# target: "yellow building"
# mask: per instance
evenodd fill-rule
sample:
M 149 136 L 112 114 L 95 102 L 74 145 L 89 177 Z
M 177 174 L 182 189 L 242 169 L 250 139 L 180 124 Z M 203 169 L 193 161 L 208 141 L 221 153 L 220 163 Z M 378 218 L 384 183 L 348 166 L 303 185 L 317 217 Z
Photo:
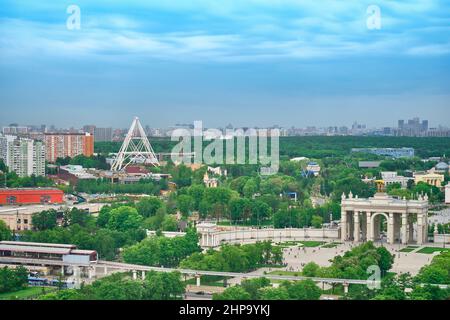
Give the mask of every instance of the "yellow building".
M 444 175 L 435 173 L 429 173 L 419 172 L 414 174 L 415 185 L 416 184 L 420 183 L 418 182 L 423 182 L 433 186 L 440 187 L 438 188 L 442 187 L 442 183 L 444 182 Z
M 23 230 L 30 230 L 32 227 L 32 217 L 34 212 L 32 212 L 23 208 L 9 208 L 7 209 L 0 209 L 0 220 L 3 220 L 10 230 L 20 231 Z

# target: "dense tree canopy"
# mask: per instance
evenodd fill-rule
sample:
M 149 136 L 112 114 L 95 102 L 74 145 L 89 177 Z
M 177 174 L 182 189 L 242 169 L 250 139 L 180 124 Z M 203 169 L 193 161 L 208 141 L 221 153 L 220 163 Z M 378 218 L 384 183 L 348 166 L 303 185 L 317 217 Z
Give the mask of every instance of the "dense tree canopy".
M 200 250 L 198 243 L 198 237 L 195 231 L 189 228 L 185 236 L 181 237 L 168 238 L 161 236 L 154 236 L 147 238 L 139 243 L 123 249 L 123 260 L 128 263 L 152 266 L 177 267 L 181 260 Z
M 184 268 L 200 270 L 226 271 L 233 272 L 248 272 L 267 265 L 280 265 L 282 262 L 282 253 L 280 248 L 272 245 L 269 241 L 255 243 L 254 244 L 242 245 L 223 245 L 220 250 L 210 250 L 205 253 L 195 253 L 182 261 L 181 260 L 180 266 Z
M 27 286 L 28 282 L 28 271 L 24 267 L 20 266 L 16 268 L 12 268 L 6 267 L 0 268 L 0 293 L 10 292 L 17 291 Z
M 213 300 L 319 300 L 321 294 L 321 290 L 312 280 L 308 280 L 291 282 L 286 281 L 281 283 L 281 284 L 278 288 L 272 287 L 270 280 L 263 278 L 254 279 L 243 281 L 242 284 L 227 288 L 223 293 L 213 295 Z
M 11 231 L 3 220 L 0 220 L 0 241 L 4 241 L 11 240 L 12 236 L 12 232 Z
M 176 300 L 181 298 L 185 291 L 185 285 L 181 280 L 181 275 L 176 272 L 172 273 L 158 272 L 148 272 L 144 280 L 132 280 L 129 274 L 117 273 L 107 277 L 95 281 L 90 285 L 85 286 L 79 289 L 63 290 L 48 294 L 40 297 L 40 300 Z

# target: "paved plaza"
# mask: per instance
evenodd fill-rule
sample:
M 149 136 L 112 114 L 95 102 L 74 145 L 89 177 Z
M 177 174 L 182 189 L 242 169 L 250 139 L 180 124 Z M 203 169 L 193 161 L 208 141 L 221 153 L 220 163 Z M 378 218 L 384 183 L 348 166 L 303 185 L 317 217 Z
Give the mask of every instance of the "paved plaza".
M 330 260 L 339 255 L 342 255 L 346 252 L 357 246 L 359 244 L 347 243 L 343 243 L 334 248 L 315 247 L 311 248 L 298 246 L 284 249 L 284 262 L 287 263 L 287 267 L 282 269 L 290 271 L 301 271 L 304 265 L 310 262 L 314 262 L 321 266 L 330 266 L 331 264 Z M 412 275 L 416 275 L 423 266 L 429 264 L 434 256 L 440 253 L 428 254 L 416 253 L 422 246 L 409 253 L 399 252 L 399 250 L 406 247 L 396 244 L 395 245 L 383 244 L 392 254 L 395 254 L 394 264 L 391 270 L 393 272 L 400 273 L 404 273 L 408 272 Z
M 264 274 L 274 271 L 286 270 L 287 271 L 298 272 L 302 270 L 303 266 L 310 262 L 314 262 L 323 267 L 330 266 L 332 260 L 335 256 L 342 255 L 346 252 L 359 245 L 348 242 L 339 244 L 334 248 L 312 247 L 293 246 L 284 249 L 284 263 L 288 263 L 286 268 L 262 268 L 249 273 L 249 275 L 259 275 L 264 276 Z M 390 271 L 397 273 L 405 273 L 409 272 L 413 276 L 417 274 L 422 267 L 430 263 L 433 257 L 440 253 L 426 254 L 416 252 L 425 246 L 419 246 L 412 251 L 407 253 L 398 251 L 408 246 L 396 244 L 397 245 L 391 245 L 383 243 L 383 246 L 387 248 L 392 254 L 396 254 L 393 266 Z M 229 284 L 236 284 L 240 283 L 241 279 L 234 278 L 228 281 Z M 375 243 L 379 247 L 382 243 Z M 426 246 L 433 246 L 433 244 L 427 244 Z

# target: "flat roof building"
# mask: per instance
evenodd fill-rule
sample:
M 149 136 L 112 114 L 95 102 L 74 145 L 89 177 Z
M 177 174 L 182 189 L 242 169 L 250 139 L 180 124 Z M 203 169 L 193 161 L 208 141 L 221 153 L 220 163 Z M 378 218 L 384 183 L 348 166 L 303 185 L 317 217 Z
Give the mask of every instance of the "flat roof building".
M 409 158 L 414 157 L 416 151 L 412 148 L 403 147 L 405 148 L 354 148 L 350 151 L 353 153 L 366 153 L 375 154 L 381 156 L 386 156 L 394 158 Z
M 0 264 L 13 265 L 23 265 L 28 267 L 33 266 L 47 266 L 61 270 L 61 274 L 64 275 L 67 267 L 74 267 L 87 268 L 91 278 L 92 272 L 96 273 L 94 267 L 98 260 L 98 253 L 94 250 L 79 250 L 75 245 L 69 244 L 40 243 L 32 242 L 5 241 L 0 241 Z
M 18 189 L 8 188 L 0 189 L 0 205 L 32 204 L 46 204 L 63 203 L 64 199 L 64 193 L 62 190 L 49 188 L 22 188 Z
M 380 166 L 381 162 L 382 161 L 359 161 L 359 168 L 378 168 Z
M 408 184 L 409 181 L 413 181 L 415 179 L 411 177 L 409 177 L 401 176 L 396 173 L 398 172 L 385 171 L 387 172 L 381 172 L 381 176 L 383 181 L 386 187 L 387 186 L 393 184 L 400 184 L 403 189 L 407 188 Z

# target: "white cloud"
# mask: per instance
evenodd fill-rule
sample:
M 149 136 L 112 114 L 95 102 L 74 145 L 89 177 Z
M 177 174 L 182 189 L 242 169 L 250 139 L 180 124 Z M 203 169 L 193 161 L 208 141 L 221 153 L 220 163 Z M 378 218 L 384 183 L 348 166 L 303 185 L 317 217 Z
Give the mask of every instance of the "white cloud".
M 266 59 L 310 59 L 331 57 L 383 54 L 402 55 L 449 55 L 448 44 L 435 44 L 432 39 L 436 36 L 447 38 L 440 39 L 439 43 L 449 43 L 447 19 L 434 16 L 427 18 L 432 24 L 415 23 L 409 17 L 421 11 L 436 10 L 436 1 L 416 0 L 401 4 L 392 1 L 380 0 L 380 5 L 388 10 L 382 10 L 382 30 L 370 31 L 365 26 L 365 4 L 358 1 L 343 1 L 325 0 L 319 5 L 316 1 L 294 0 L 272 0 L 224 1 L 200 0 L 195 1 L 138 1 L 138 7 L 182 12 L 195 17 L 186 31 L 181 23 L 178 29 L 176 23 L 161 27 L 161 21 L 153 21 L 127 15 L 127 11 L 120 13 L 94 13 L 85 14 L 82 6 L 82 30 L 68 31 L 63 23 L 58 24 L 16 19 L 0 19 L 0 56 L 5 64 L 20 57 L 39 56 L 43 57 L 63 56 L 115 59 L 125 56 L 136 56 L 169 60 L 216 61 L 258 61 Z M 229 18 L 217 28 L 205 29 L 210 21 L 214 27 L 214 14 Z M 299 15 L 281 13 L 290 8 Z M 195 19 L 203 22 L 196 26 Z M 397 13 L 389 15 L 389 11 Z M 228 21 L 230 25 L 222 25 Z
M 407 50 L 407 54 L 414 55 L 426 56 L 433 55 L 443 55 L 450 54 L 450 43 L 445 43 L 447 44 L 438 44 L 421 46 L 413 47 Z

